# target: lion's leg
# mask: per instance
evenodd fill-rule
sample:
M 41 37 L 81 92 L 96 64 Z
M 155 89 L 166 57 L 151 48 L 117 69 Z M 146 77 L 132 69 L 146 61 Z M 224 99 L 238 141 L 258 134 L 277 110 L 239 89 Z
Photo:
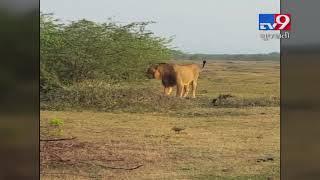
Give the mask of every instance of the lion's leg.
M 172 90 L 172 88 L 170 87 L 164 87 L 164 95 L 170 95 L 170 94 Z
M 172 87 L 168 87 L 168 94 L 166 95 L 170 95 L 172 92 Z
M 195 98 L 195 94 L 197 86 L 197 82 L 195 81 L 193 81 L 192 84 L 192 97 Z
M 184 88 L 184 92 L 183 97 L 186 97 L 188 95 L 190 87 L 189 89 L 189 85 L 185 85 Z
M 177 89 L 176 96 L 178 97 L 182 97 L 183 90 L 183 86 L 181 85 L 177 85 Z

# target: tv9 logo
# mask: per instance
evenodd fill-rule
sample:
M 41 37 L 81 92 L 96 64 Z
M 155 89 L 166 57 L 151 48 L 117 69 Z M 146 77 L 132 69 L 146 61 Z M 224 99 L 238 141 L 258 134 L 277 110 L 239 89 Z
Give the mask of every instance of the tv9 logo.
M 289 14 L 259 14 L 259 30 L 283 30 L 287 31 L 291 29 L 291 15 Z

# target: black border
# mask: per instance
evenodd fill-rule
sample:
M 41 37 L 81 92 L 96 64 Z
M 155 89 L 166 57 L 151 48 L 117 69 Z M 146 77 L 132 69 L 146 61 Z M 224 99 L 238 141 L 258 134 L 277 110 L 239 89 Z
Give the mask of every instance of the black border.
M 0 38 L 2 43 L 0 45 L 1 52 L 0 71 L 2 72 L 0 94 L 1 99 L 0 106 L 0 128 L 1 132 L 0 141 L 0 157 L 1 161 L 0 166 L 0 179 L 19 179 L 32 180 L 39 179 L 40 158 L 39 149 L 39 140 L 40 126 L 39 121 L 40 113 L 39 108 L 40 104 L 39 97 L 40 54 L 39 23 L 40 5 L 39 0 L 34 0 L 21 3 L 21 0 L 8 0 L 0 2 L 0 17 L 2 21 Z
M 281 180 L 305 180 L 320 179 L 320 146 L 319 142 L 320 132 L 320 86 L 319 82 L 320 78 L 320 37 L 318 29 L 320 28 L 318 21 L 319 13 L 320 1 L 281 0 L 281 13 L 287 13 L 291 14 L 292 25 L 290 35 L 290 39 L 283 39 L 280 46 L 281 72 L 280 77 L 281 110 L 280 117 L 281 121 L 280 128 L 281 130 L 280 135 L 281 149 L 280 158 Z

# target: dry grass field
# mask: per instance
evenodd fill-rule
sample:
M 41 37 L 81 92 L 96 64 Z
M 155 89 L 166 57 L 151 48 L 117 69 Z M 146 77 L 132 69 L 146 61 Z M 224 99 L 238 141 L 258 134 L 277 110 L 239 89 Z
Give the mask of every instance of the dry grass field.
M 279 179 L 280 173 L 280 114 L 279 107 L 280 69 L 278 61 L 217 61 L 209 61 L 200 76 L 196 99 L 181 100 L 189 106 L 162 112 L 153 111 L 145 112 L 138 112 L 119 111 L 105 112 L 88 110 L 76 111 L 41 111 L 41 139 L 67 138 L 67 140 L 51 141 L 41 141 L 41 179 L 135 179 L 139 180 L 150 179 Z M 142 84 L 135 84 L 131 86 L 144 86 L 157 89 L 161 87 L 160 83 L 154 79 Z M 215 104 L 211 102 L 220 95 L 232 95 L 231 99 L 221 99 L 221 103 Z M 63 123 L 55 123 L 54 119 L 63 121 Z M 161 94 L 161 88 L 157 93 Z

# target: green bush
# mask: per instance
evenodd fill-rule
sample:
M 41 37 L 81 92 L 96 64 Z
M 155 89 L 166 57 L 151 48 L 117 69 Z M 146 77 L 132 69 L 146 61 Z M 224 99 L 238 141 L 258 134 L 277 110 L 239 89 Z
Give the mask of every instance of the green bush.
M 50 125 L 51 125 L 59 127 L 63 125 L 64 123 L 62 119 L 56 118 L 54 118 L 49 121 Z
M 56 110 L 68 108 L 90 108 L 102 110 L 107 110 L 120 108 L 129 108 L 128 103 L 133 104 L 137 103 L 134 97 L 129 97 L 131 93 L 135 93 L 135 89 L 122 89 L 116 86 L 122 82 L 136 82 L 145 79 L 145 73 L 148 66 L 153 63 L 162 62 L 169 59 L 171 56 L 170 44 L 171 40 L 163 38 L 157 37 L 150 31 L 146 30 L 146 26 L 154 22 L 136 22 L 123 25 L 117 24 L 111 21 L 107 23 L 97 23 L 83 19 L 66 24 L 61 23 L 61 21 L 53 18 L 52 14 L 42 14 L 40 18 L 40 100 L 42 109 L 54 109 Z M 139 89 L 137 93 L 145 91 Z
M 97 23 L 83 19 L 78 21 L 74 21 L 68 24 L 63 24 L 58 20 L 54 19 L 52 15 L 48 14 L 41 14 L 40 21 L 40 64 L 41 68 L 40 75 L 40 90 L 43 93 L 60 88 L 87 80 L 91 80 L 122 81 L 135 81 L 143 79 L 147 67 L 152 63 L 163 61 L 169 59 L 171 51 L 169 47 L 171 40 L 154 36 L 152 32 L 145 29 L 147 25 L 154 22 L 148 22 L 132 23 L 125 25 L 120 25 L 113 22 L 105 23 Z

